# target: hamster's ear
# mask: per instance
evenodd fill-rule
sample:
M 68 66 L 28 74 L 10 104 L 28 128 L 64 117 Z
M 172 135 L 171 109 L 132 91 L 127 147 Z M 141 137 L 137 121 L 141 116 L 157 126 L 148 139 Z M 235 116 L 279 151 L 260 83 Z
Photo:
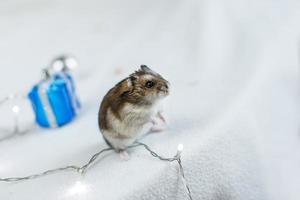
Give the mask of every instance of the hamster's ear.
M 152 71 L 149 67 L 145 65 L 141 65 L 140 67 L 142 71 L 148 72 L 152 72 Z
M 152 74 L 156 76 L 160 75 L 159 74 L 151 69 L 149 67 L 145 65 L 141 65 L 141 67 L 140 65 L 141 71 Z
M 130 77 L 126 79 L 122 82 L 121 89 L 121 96 L 124 96 L 129 93 L 133 90 L 133 81 L 131 77 Z

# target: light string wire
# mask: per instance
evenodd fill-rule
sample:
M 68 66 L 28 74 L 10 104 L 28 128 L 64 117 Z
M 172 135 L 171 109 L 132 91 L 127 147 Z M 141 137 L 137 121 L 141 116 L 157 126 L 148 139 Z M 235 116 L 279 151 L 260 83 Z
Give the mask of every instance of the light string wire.
M 15 182 L 34 179 L 40 177 L 55 173 L 62 171 L 68 171 L 66 170 L 76 171 L 77 173 L 84 174 L 91 165 L 96 161 L 99 156 L 105 152 L 115 150 L 111 147 L 100 150 L 90 158 L 88 162 L 80 167 L 75 165 L 70 165 L 63 167 L 47 170 L 43 172 L 27 176 L 21 177 L 16 177 L 0 178 L 0 182 Z M 190 187 L 187 183 L 184 172 L 181 159 L 181 154 L 183 146 L 182 145 L 178 145 L 178 147 L 177 152 L 175 156 L 169 158 L 160 156 L 155 151 L 151 150 L 149 146 L 143 143 L 139 142 L 136 142 L 132 145 L 127 147 L 127 149 L 142 146 L 154 157 L 159 159 L 159 160 L 171 162 L 176 161 L 178 164 L 179 168 L 179 172 L 182 178 L 182 181 L 185 188 L 185 191 L 189 199 L 189 200 L 193 200 L 191 193 Z
M 19 94 L 12 94 L 8 95 L 4 97 L 1 99 L 0 100 L 0 106 L 7 102 L 8 101 L 19 98 L 22 99 L 28 98 L 25 96 L 27 95 Z
M 173 161 L 177 161 L 179 168 L 180 176 L 181 174 L 183 184 L 185 188 L 185 191 L 189 198 L 189 200 L 193 200 L 191 193 L 190 187 L 189 186 L 186 180 L 182 164 L 181 157 L 181 153 L 183 149 L 183 148 L 182 144 L 179 144 L 178 147 L 177 152 L 175 156 L 170 158 L 166 158 L 159 155 L 155 152 L 149 148 L 150 147 L 145 144 L 140 142 L 134 142 L 137 144 L 142 146 L 148 151 L 149 151 L 152 156 L 158 158 L 159 160 L 173 162 Z
M 3 97 L 5 98 L 0 99 L 0 106 L 7 102 L 8 101 L 12 99 L 14 99 L 15 96 L 13 95 L 9 95 L 7 96 Z

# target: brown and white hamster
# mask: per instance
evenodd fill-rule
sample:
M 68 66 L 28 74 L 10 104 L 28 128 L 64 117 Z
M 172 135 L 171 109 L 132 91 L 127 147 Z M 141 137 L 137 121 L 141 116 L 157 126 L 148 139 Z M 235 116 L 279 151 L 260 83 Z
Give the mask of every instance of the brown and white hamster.
M 112 147 L 118 152 L 126 153 L 124 150 L 130 145 L 134 143 L 141 135 L 148 131 L 149 125 L 154 126 L 157 119 L 164 121 L 164 119 L 160 112 L 157 110 L 157 106 L 160 101 L 169 94 L 169 82 L 160 75 L 149 68 L 145 65 L 141 65 L 140 69 L 118 83 L 111 89 L 108 92 L 104 97 L 101 104 L 98 116 L 98 121 L 100 129 L 107 144 Z

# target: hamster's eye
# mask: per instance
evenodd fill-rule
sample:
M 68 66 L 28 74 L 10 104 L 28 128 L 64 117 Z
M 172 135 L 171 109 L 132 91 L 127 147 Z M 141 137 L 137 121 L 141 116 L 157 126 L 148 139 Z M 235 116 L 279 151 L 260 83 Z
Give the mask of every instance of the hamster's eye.
M 152 81 L 147 81 L 145 85 L 147 88 L 151 88 L 156 84 Z

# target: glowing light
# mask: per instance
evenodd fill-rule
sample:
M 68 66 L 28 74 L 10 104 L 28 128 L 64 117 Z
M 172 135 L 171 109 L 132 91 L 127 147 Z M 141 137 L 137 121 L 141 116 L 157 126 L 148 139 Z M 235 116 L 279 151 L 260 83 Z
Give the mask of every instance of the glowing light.
M 86 185 L 79 181 L 77 181 L 73 187 L 72 187 L 67 191 L 67 195 L 70 196 L 78 195 L 86 193 L 88 190 L 88 189 L 87 185 Z
M 180 152 L 184 151 L 183 150 L 183 144 L 178 144 L 177 150 Z
M 70 58 L 67 58 L 65 62 L 66 62 L 66 64 L 70 70 L 73 70 L 77 68 L 78 66 L 78 65 L 77 61 L 73 58 L 69 57 Z
M 20 110 L 19 106 L 16 105 L 12 107 L 12 111 L 17 114 L 21 111 Z
M 54 71 L 57 72 L 63 71 L 62 70 L 64 66 L 63 62 L 59 60 L 58 60 L 54 62 L 52 66 Z

